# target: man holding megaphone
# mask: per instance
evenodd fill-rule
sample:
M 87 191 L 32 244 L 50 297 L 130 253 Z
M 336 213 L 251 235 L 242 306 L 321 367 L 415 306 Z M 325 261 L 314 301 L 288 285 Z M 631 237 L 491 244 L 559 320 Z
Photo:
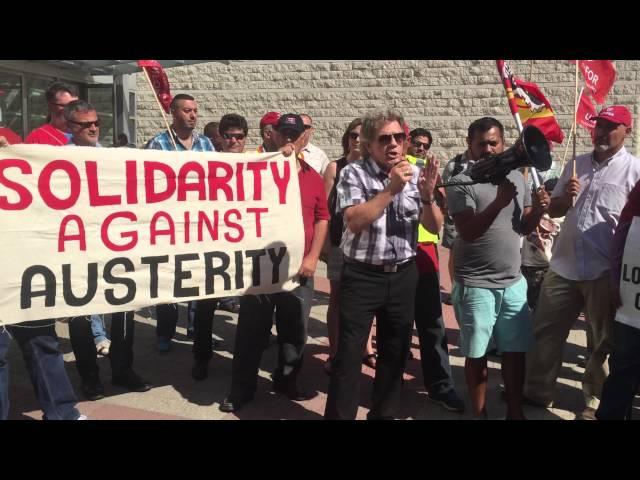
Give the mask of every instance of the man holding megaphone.
M 453 246 L 455 264 L 452 297 L 456 318 L 460 326 L 460 349 L 465 358 L 465 374 L 474 416 L 487 418 L 486 397 L 488 374 L 486 353 L 492 335 L 498 349 L 503 352 L 502 368 L 507 400 L 507 419 L 524 419 L 522 407 L 522 392 L 525 368 L 525 353 L 531 348 L 532 328 L 527 299 L 527 284 L 520 271 L 520 237 L 533 231 L 549 204 L 549 195 L 541 188 L 532 197 L 522 174 L 518 169 L 528 157 L 534 157 L 548 145 L 538 142 L 534 131 L 534 142 L 528 137 L 532 134 L 525 132 L 513 148 L 504 152 L 504 126 L 494 118 L 484 117 L 473 122 L 469 128 L 469 149 L 484 156 L 452 181 L 456 184 L 447 186 L 448 209 L 459 235 Z

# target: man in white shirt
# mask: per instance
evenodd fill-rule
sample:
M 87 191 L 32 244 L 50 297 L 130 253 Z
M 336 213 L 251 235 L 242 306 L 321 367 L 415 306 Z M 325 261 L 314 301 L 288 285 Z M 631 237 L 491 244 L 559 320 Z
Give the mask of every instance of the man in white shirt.
M 330 161 L 324 151 L 310 142 L 314 129 L 312 122 L 312 118 L 306 114 L 300 114 L 300 117 L 303 119 L 305 131 L 303 135 L 303 147 L 301 151 L 304 157 L 304 161 L 322 176 L 326 168 Z
M 612 330 L 615 311 L 610 304 L 609 253 L 613 236 L 622 209 L 632 188 L 640 179 L 640 160 L 629 153 L 624 146 L 625 138 L 632 133 L 632 117 L 626 107 L 617 105 L 604 108 L 595 119 L 594 151 L 576 158 L 576 176 L 572 176 L 573 165 L 569 164 L 560 178 L 552 195 L 549 213 L 554 218 L 566 215 L 561 231 L 554 246 L 549 270 L 544 279 L 534 319 L 535 346 L 527 356 L 527 372 L 524 394 L 531 403 L 547 407 L 552 405 L 554 387 L 562 364 L 563 348 L 570 331 L 580 312 L 584 311 L 587 323 L 592 333 L 593 349 L 586 366 L 582 384 L 586 407 L 582 414 L 582 419 L 594 419 L 604 381 L 608 374 L 607 358 L 612 349 L 613 338 Z

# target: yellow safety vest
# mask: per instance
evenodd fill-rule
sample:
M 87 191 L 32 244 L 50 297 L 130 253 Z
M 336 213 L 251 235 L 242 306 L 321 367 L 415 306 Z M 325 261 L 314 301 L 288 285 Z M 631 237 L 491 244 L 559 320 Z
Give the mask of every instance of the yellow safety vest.
M 418 230 L 418 243 L 424 243 L 428 242 L 437 244 L 439 240 L 439 235 L 431 233 L 423 227 L 421 223 L 419 223 Z M 419 167 L 426 167 L 426 160 L 409 155 L 406 155 L 406 158 L 410 163 Z

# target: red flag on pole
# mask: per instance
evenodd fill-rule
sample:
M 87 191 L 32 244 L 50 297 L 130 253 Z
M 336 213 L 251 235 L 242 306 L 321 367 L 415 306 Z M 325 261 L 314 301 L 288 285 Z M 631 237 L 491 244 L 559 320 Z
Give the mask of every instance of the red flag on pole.
M 547 139 L 560 144 L 564 139 L 564 135 L 556 119 L 550 103 L 535 83 L 525 81 L 512 77 L 512 81 L 513 91 L 522 123 L 533 125 L 540 129 Z
M 613 86 L 616 79 L 616 70 L 612 60 L 578 60 L 579 64 L 579 68 L 585 81 L 586 86 L 592 93 L 594 100 L 599 104 L 604 104 L 607 96 Z M 575 64 L 575 61 L 570 62 Z
M 169 113 L 169 106 L 172 99 L 169 82 L 165 71 L 160 63 L 155 60 L 138 60 L 137 65 L 147 70 L 149 76 L 157 97 L 163 108 L 166 113 Z
M 595 129 L 595 122 L 592 117 L 596 116 L 596 110 L 591 100 L 586 93 L 583 93 L 580 99 L 577 112 L 577 121 L 579 125 L 591 132 Z

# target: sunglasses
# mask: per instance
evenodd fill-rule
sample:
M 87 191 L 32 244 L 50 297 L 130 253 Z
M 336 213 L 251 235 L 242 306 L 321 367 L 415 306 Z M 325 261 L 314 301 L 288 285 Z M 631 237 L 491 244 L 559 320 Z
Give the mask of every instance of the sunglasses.
M 405 141 L 407 136 L 404 132 L 399 132 L 401 133 L 387 134 L 378 136 L 377 140 L 380 144 L 385 145 L 387 145 L 391 143 L 392 136 L 395 141 L 395 142 L 399 144 L 404 142 Z
M 245 139 L 246 135 L 243 133 L 225 133 L 222 135 L 224 139 L 229 140 L 233 138 L 240 141 Z
M 300 137 L 302 133 L 295 130 L 287 129 L 282 129 L 278 131 L 281 136 L 286 139 L 290 139 L 294 141 L 296 140 Z
M 360 136 L 360 134 L 356 132 L 350 132 L 349 134 L 349 138 L 353 140 L 355 140 L 359 138 Z
M 311 125 L 304 125 L 304 129 L 307 130 L 309 130 L 313 128 L 313 126 Z
M 95 127 L 99 127 L 101 122 L 99 118 L 98 120 L 94 121 L 80 122 L 69 120 L 68 121 L 68 122 L 79 126 L 83 129 L 85 129 L 89 128 L 93 125 L 95 125 Z
M 412 144 L 416 147 L 421 147 L 425 149 L 425 150 L 429 150 L 430 148 L 430 143 L 426 143 L 417 141 L 418 140 L 412 140 Z
M 60 107 L 66 107 L 67 104 L 56 103 L 54 102 L 49 102 L 50 105 L 52 105 Z

